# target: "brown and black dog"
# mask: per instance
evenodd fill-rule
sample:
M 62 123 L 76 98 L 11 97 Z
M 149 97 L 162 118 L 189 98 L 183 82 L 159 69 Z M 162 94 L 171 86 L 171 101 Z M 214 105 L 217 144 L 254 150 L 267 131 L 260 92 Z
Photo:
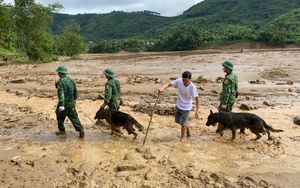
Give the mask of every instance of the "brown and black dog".
M 99 120 L 100 119 L 105 119 L 107 123 L 111 125 L 111 134 L 114 134 L 115 129 L 118 127 L 122 127 L 126 129 L 129 135 L 132 134 L 134 135 L 134 139 L 135 138 L 138 136 L 133 127 L 134 124 L 139 130 L 139 131 L 143 131 L 144 129 L 145 128 L 130 115 L 126 113 L 120 111 L 109 109 L 100 108 L 97 112 L 94 118 L 95 119 Z
M 232 132 L 232 136 L 231 140 L 234 140 L 236 136 L 236 130 L 238 129 L 249 128 L 251 132 L 255 134 L 256 136 L 257 137 L 253 140 L 257 140 L 261 138 L 261 135 L 258 133 L 267 133 L 268 135 L 268 140 L 272 140 L 271 136 L 270 135 L 270 131 L 275 132 L 283 132 L 283 130 L 277 129 L 275 129 L 268 125 L 266 123 L 262 118 L 254 114 L 250 113 L 243 113 L 223 112 L 213 113 L 212 110 L 211 110 L 206 123 L 206 126 L 215 125 L 216 123 L 220 123 L 220 124 L 216 132 L 220 132 L 222 137 L 223 130 L 230 129 Z

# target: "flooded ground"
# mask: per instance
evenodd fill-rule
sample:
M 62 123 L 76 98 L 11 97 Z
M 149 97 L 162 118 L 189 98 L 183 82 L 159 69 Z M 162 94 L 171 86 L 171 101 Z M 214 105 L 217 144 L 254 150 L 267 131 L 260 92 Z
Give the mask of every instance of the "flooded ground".
M 298 72 L 300 54 L 298 49 L 254 50 L 244 49 L 242 54 L 237 50 L 215 50 L 168 53 L 144 53 L 88 54 L 82 56 L 82 60 L 71 60 L 63 59 L 54 63 L 31 65 L 9 65 L 1 67 L 0 86 L 1 111 L 0 116 L 1 125 L 0 130 L 0 175 L 1 187 L 130 187 L 292 187 L 298 187 L 300 183 L 300 126 L 293 123 L 293 117 L 299 115 L 300 109 L 300 77 Z M 103 93 L 105 80 L 101 72 L 107 68 L 114 68 L 122 85 L 122 97 L 125 103 L 120 110 L 130 114 L 146 127 L 148 127 L 156 96 L 157 89 L 163 84 L 181 76 L 182 71 L 189 70 L 193 75 L 193 81 L 198 88 L 201 102 L 200 120 L 195 119 L 193 110 L 190 121 L 191 135 L 184 144 L 179 142 L 180 128 L 174 121 L 172 112 L 176 99 L 176 88 L 169 88 L 160 98 L 144 145 L 146 131 L 139 132 L 136 140 L 124 130 L 122 136 L 110 135 L 110 130 L 104 122 L 98 122 L 96 127 L 93 118 L 103 100 L 98 97 Z M 250 141 L 256 136 L 247 129 L 245 134 L 238 134 L 234 142 L 230 141 L 231 132 L 227 130 L 222 137 L 215 133 L 216 127 L 206 127 L 205 123 L 210 110 L 217 111 L 218 97 L 221 90 L 221 83 L 217 81 L 217 77 L 225 77 L 220 63 L 229 58 L 235 65 L 235 71 L 239 78 L 239 90 L 241 94 L 237 101 L 233 111 L 254 113 L 262 117 L 272 127 L 285 130 L 281 133 L 271 133 L 273 140 L 268 142 L 266 134 L 258 141 Z M 77 107 L 79 117 L 85 128 L 85 139 L 79 139 L 69 120 L 65 122 L 67 134 L 58 136 L 53 133 L 57 130 L 55 112 L 57 98 L 54 84 L 58 77 L 54 70 L 61 65 L 67 66 L 71 76 L 76 82 L 79 92 Z M 251 110 L 240 110 L 241 105 L 247 105 Z

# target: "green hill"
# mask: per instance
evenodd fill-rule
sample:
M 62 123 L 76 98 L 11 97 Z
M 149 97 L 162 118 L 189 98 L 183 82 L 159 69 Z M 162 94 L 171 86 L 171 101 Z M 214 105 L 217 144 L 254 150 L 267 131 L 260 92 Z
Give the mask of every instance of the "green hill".
M 215 24 L 235 24 L 247 26 L 254 29 L 257 29 L 269 22 L 275 18 L 296 8 L 300 8 L 300 1 L 296 0 L 266 0 L 268 1 L 260 0 L 206 0 L 192 7 L 184 12 L 182 16 L 187 19 L 192 18 L 200 18 L 206 21 L 204 24 L 206 25 Z
M 262 27 L 259 34 L 260 38 L 261 41 L 273 44 L 279 44 L 286 43 L 295 44 L 299 44 L 300 40 L 300 7 L 299 9 L 295 9 L 276 18 L 267 24 Z
M 157 27 L 161 27 L 175 19 L 174 18 L 164 17 L 155 14 L 155 13 L 147 11 L 141 12 L 133 12 L 131 13 L 116 11 L 108 14 L 80 14 L 76 15 L 56 14 L 54 16 L 54 22 L 51 26 L 53 33 L 58 34 L 61 28 L 72 19 L 77 21 L 80 25 L 81 29 L 81 34 L 85 40 L 99 41 L 105 39 L 120 39 L 125 38 L 138 37 L 143 36 L 143 34 L 153 28 Z
M 256 31 L 265 26 L 270 22 L 274 21 L 278 17 L 300 7 L 300 0 L 270 0 L 266 1 L 260 0 L 204 0 L 185 11 L 182 15 L 174 17 L 165 17 L 161 16 L 157 13 L 149 11 L 137 12 L 131 12 L 131 13 L 116 11 L 106 14 L 80 14 L 76 15 L 56 14 L 54 16 L 54 22 L 51 27 L 54 34 L 58 34 L 63 26 L 71 20 L 75 20 L 80 24 L 81 30 L 80 34 L 81 34 L 85 41 L 91 40 L 95 42 L 106 39 L 142 38 L 143 39 L 156 39 L 163 35 L 167 35 L 177 30 L 183 26 L 192 26 L 212 32 L 219 32 L 220 28 L 222 28 L 233 25 L 237 26 L 246 30 L 250 29 Z

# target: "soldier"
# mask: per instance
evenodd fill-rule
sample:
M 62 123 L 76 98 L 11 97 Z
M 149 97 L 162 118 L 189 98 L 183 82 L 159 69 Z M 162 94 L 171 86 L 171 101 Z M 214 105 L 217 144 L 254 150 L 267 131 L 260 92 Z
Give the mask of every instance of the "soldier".
M 237 75 L 233 72 L 234 66 L 232 62 L 228 60 L 222 63 L 223 69 L 224 72 L 226 73 L 225 78 L 222 85 L 222 91 L 220 96 L 220 100 L 219 111 L 231 112 L 236 99 L 238 95 L 237 96 L 238 88 L 238 80 Z
M 76 85 L 74 81 L 70 78 L 65 75 L 68 74 L 67 68 L 65 66 L 61 66 L 55 71 L 59 73 L 57 74 L 60 78 L 55 85 L 57 90 L 58 96 L 58 104 L 56 109 L 56 113 L 58 124 L 58 129 L 60 130 L 55 133 L 59 135 L 62 134 L 66 134 L 64 125 L 64 121 L 67 116 L 72 123 L 75 129 L 75 130 L 79 132 L 79 137 L 82 138 L 84 137 L 84 130 L 78 117 L 78 115 L 75 108 L 76 104 L 76 99 L 78 98 L 78 94 Z
M 122 101 L 120 97 L 121 92 L 120 85 L 119 81 L 114 78 L 115 77 L 115 73 L 113 69 L 107 68 L 109 69 L 104 70 L 103 72 L 107 80 L 105 87 L 105 96 L 104 103 L 99 107 L 102 108 L 108 106 L 109 110 L 110 109 L 118 110 L 120 105 L 122 105 Z

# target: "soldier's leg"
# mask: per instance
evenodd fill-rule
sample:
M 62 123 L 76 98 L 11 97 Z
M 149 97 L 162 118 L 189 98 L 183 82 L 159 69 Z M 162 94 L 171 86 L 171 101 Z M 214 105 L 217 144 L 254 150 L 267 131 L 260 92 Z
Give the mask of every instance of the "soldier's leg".
M 113 103 L 109 103 L 108 106 L 109 108 L 108 109 L 120 110 L 119 109 L 119 103 L 115 102 L 111 102 Z
M 71 107 L 73 108 L 68 108 L 66 109 L 67 113 L 67 116 L 72 123 L 72 124 L 75 129 L 75 130 L 79 132 L 79 131 L 83 130 L 82 124 L 81 123 L 78 117 L 77 111 L 76 111 L 75 107 Z
M 59 131 L 64 132 L 65 132 L 64 122 L 66 117 L 66 111 L 61 111 L 60 113 L 57 106 L 56 112 L 55 110 L 56 114 L 57 122 Z

